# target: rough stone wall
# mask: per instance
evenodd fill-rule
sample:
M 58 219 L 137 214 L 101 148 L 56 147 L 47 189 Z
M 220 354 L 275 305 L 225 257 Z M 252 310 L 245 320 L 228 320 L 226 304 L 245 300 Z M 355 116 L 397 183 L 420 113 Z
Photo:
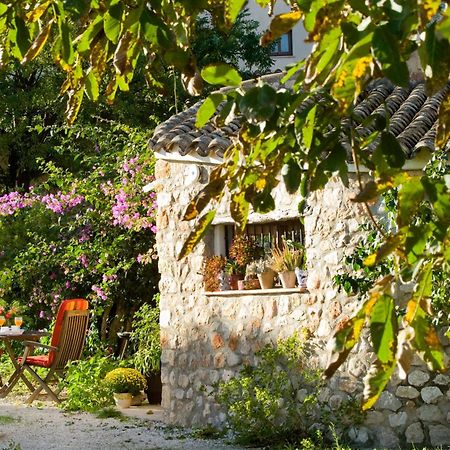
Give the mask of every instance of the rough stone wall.
M 310 196 L 305 216 L 305 230 L 309 278 L 308 284 L 309 292 L 275 295 L 266 293 L 252 294 L 237 292 L 230 294 L 205 296 L 201 272 L 203 259 L 208 250 L 205 244 L 198 246 L 194 253 L 181 262 L 176 261 L 176 256 L 190 231 L 189 224 L 180 220 L 187 203 L 201 187 L 198 183 L 187 186 L 185 180 L 185 169 L 182 164 L 157 161 L 156 175 L 161 181 L 158 196 L 158 228 L 157 239 L 160 272 L 163 405 L 171 423 L 185 425 L 221 424 L 226 418 L 206 392 L 213 383 L 231 378 L 246 363 L 253 363 L 254 353 L 268 343 L 290 335 L 296 330 L 307 328 L 314 337 L 314 345 L 318 350 L 316 364 L 321 367 L 326 367 L 328 355 L 327 349 L 335 329 L 358 308 L 355 300 L 341 293 L 333 286 L 331 278 L 342 266 L 343 255 L 351 254 L 361 236 L 358 225 L 367 221 L 362 207 L 350 201 L 354 188 L 345 189 L 339 181 L 331 181 L 323 191 Z M 375 445 L 393 447 L 408 443 L 442 445 L 450 443 L 450 394 L 448 377 L 429 373 L 415 360 L 415 369 L 405 381 L 394 379 L 373 410 L 369 412 L 365 424 L 350 430 L 350 437 L 360 446 Z M 371 362 L 370 348 L 367 341 L 361 340 L 341 372 L 332 379 L 320 398 L 333 408 L 339 408 L 343 401 L 362 394 L 362 380 Z M 280 190 L 277 205 L 292 204 L 293 216 L 296 210 L 296 199 L 284 197 Z M 284 205 L 273 217 L 287 217 Z M 221 218 L 226 219 L 226 209 L 221 208 Z M 447 350 L 450 355 L 450 346 L 447 341 Z

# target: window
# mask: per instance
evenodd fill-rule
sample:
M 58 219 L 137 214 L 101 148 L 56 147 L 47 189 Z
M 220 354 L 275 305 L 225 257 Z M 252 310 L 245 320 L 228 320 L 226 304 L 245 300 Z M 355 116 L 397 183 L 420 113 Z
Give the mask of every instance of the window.
M 293 48 L 292 29 L 289 32 L 281 36 L 278 40 L 274 42 L 273 47 L 271 52 L 271 56 L 293 56 Z
M 289 220 L 247 225 L 245 233 L 256 241 L 266 252 L 275 247 L 281 247 L 284 239 L 290 240 L 303 244 L 304 228 L 299 218 Z M 235 230 L 234 225 L 225 225 L 224 234 L 225 248 L 222 254 L 229 255 L 229 249 L 235 234 Z

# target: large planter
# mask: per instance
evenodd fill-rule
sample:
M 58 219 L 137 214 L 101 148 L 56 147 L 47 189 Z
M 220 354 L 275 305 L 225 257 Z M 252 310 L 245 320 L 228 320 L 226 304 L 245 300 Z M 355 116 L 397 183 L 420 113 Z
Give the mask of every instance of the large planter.
M 269 289 L 273 288 L 274 284 L 275 272 L 272 270 L 268 270 L 258 275 L 257 276 L 260 283 L 261 289 Z
M 296 284 L 296 275 L 294 271 L 290 271 L 286 272 L 283 272 L 279 273 L 279 277 L 283 287 L 284 289 L 294 288 Z
M 147 395 L 147 397 L 149 404 L 160 404 L 162 397 L 162 391 L 161 372 L 153 373 L 146 376 L 147 382 L 147 387 L 145 391 Z
M 131 393 L 114 393 L 113 395 L 117 407 L 122 408 L 128 408 L 131 406 L 132 402 L 132 397 L 133 397 Z

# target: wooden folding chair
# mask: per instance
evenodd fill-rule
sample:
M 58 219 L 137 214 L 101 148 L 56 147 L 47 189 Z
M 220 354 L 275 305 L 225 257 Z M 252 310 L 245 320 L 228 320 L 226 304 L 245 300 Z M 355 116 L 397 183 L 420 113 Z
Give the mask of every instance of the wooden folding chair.
M 52 400 L 58 403 L 61 401 L 58 397 L 59 391 L 53 391 L 47 384 L 54 379 L 58 380 L 63 377 L 67 362 L 79 360 L 84 346 L 87 330 L 89 315 L 88 306 L 88 302 L 83 299 L 63 300 L 59 308 L 51 341 L 51 345 L 46 345 L 39 342 L 31 341 L 24 341 L 25 348 L 23 356 L 18 361 L 22 372 L 27 371 L 38 384 L 26 402 L 31 403 L 35 400 L 41 391 L 44 389 Z M 43 380 L 31 366 L 36 366 L 50 369 Z M 33 348 L 42 348 L 50 350 L 46 355 L 32 355 Z

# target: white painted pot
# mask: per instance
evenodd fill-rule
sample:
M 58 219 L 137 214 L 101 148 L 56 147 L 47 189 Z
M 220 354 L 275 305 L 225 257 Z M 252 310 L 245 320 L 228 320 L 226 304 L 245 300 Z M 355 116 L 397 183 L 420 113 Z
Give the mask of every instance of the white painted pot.
M 113 395 L 117 407 L 122 408 L 128 408 L 131 406 L 132 400 L 132 394 L 130 393 L 114 393 Z

